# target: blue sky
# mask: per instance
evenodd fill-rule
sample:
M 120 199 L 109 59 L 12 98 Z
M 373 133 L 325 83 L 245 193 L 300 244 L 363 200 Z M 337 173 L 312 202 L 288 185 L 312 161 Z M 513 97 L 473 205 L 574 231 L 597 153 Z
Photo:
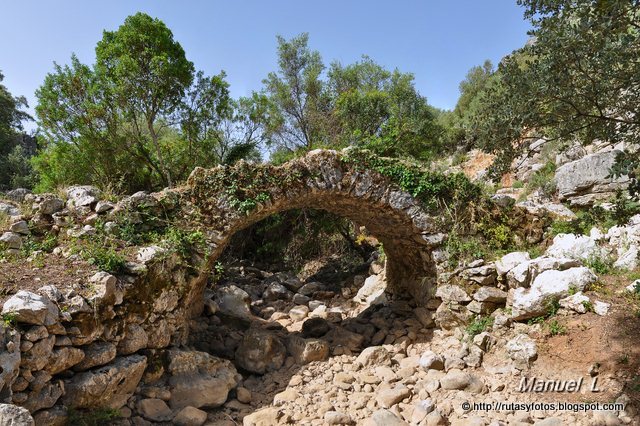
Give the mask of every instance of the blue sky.
M 0 68 L 5 76 L 4 83 L 13 94 L 27 96 L 32 111 L 35 101 L 34 93 L 54 63 L 67 64 L 73 51 L 83 62 L 93 63 L 95 46 L 104 29 L 115 30 L 128 15 L 141 11 L 164 20 L 197 68 L 210 75 L 225 69 L 233 96 L 242 96 L 260 88 L 262 79 L 276 67 L 276 34 L 289 38 L 302 32 L 310 32 L 310 47 L 320 51 L 326 64 L 335 59 L 348 64 L 366 54 L 385 66 L 415 73 L 418 90 L 436 107 L 449 109 L 454 106 L 459 93 L 458 85 L 470 68 L 490 58 L 496 64 L 503 56 L 526 43 L 528 26 L 515 0 L 419 0 L 406 1 L 324 0 L 315 2 L 300 0 L 238 0 L 234 1 L 202 0 L 111 0 L 107 1 L 69 0 L 60 1 L 4 0 L 0 6 L 4 20 L 0 30 Z

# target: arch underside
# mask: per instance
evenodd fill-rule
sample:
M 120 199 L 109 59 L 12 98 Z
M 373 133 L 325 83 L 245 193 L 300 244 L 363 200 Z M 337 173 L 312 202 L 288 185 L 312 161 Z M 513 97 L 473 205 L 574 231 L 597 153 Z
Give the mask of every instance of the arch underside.
M 309 208 L 327 211 L 365 226 L 383 245 L 387 259 L 386 266 L 387 288 L 389 292 L 396 294 L 408 294 L 420 304 L 424 304 L 432 294 L 436 279 L 436 268 L 431 256 L 431 249 L 425 240 L 424 232 L 416 228 L 411 216 L 407 211 L 393 209 L 389 205 L 376 200 L 359 198 L 332 191 L 302 194 L 273 203 L 246 216 L 239 216 L 229 221 L 222 234 L 218 234 L 217 242 L 209 260 L 210 266 L 220 257 L 234 234 L 276 213 L 294 209 Z

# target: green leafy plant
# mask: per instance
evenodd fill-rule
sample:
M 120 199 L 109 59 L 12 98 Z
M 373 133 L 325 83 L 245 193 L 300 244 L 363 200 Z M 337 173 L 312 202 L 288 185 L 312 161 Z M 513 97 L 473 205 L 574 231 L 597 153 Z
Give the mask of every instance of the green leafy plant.
M 106 426 L 116 419 L 120 417 L 121 415 L 120 411 L 116 409 L 96 409 L 89 411 L 82 411 L 72 408 L 68 409 L 68 421 L 69 425 L 80 426 Z
M 5 328 L 15 327 L 16 323 L 17 323 L 16 318 L 16 314 L 12 312 L 1 314 L 2 322 Z
M 114 274 L 120 274 L 126 272 L 126 258 L 111 247 L 98 246 L 97 244 L 91 244 L 81 249 L 80 254 L 88 262 L 103 271 Z
M 590 268 L 595 272 L 602 275 L 607 274 L 611 272 L 613 268 L 613 260 L 609 257 L 605 256 L 591 255 L 585 263 Z
M 561 335 L 566 334 L 566 327 L 560 323 L 559 322 L 558 320 L 552 320 L 548 325 L 550 335 L 554 336 L 557 335 Z
M 477 335 L 487 330 L 493 323 L 493 318 L 489 316 L 478 316 L 480 315 L 474 317 L 472 321 L 468 324 L 465 330 L 468 335 L 472 338 Z

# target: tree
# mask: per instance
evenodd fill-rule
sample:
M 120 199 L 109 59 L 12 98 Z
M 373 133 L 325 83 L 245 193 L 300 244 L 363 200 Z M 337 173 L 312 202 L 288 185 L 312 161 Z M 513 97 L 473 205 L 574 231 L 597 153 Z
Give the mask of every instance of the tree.
M 73 55 L 69 65 L 61 66 L 54 64 L 54 71 L 48 75 L 36 94 L 38 99 L 36 110 L 46 149 L 33 161 L 40 174 L 40 189 L 50 189 L 57 186 L 79 183 L 113 187 L 116 191 L 127 192 L 159 189 L 186 178 L 195 166 L 210 167 L 224 161 L 234 161 L 246 154 L 255 158 L 255 150 L 236 148 L 241 139 L 231 138 L 224 132 L 229 123 L 240 125 L 242 102 L 234 102 L 230 97 L 224 72 L 207 78 L 202 72 L 195 73 L 193 64 L 186 59 L 184 51 L 168 29 L 161 21 L 140 13 L 127 18 L 116 32 L 105 31 L 96 49 L 97 60 L 94 66 L 84 65 Z M 252 131 L 252 148 L 263 140 Z
M 636 147 L 640 144 L 640 115 L 637 108 L 640 94 L 640 3 L 636 0 L 518 0 L 526 8 L 525 15 L 533 24 L 532 41 L 500 62 L 497 73 L 498 83 L 491 88 L 484 99 L 483 111 L 475 118 L 475 131 L 481 146 L 501 154 L 500 169 L 504 170 L 513 156 L 519 153 L 527 140 L 544 134 L 549 139 L 578 139 L 585 143 L 598 139 L 612 143 L 623 142 Z M 632 191 L 637 193 L 640 187 L 636 178 L 640 160 L 631 150 L 621 155 L 613 173 L 628 173 L 633 178 Z
M 126 120 L 133 124 L 131 137 L 142 145 L 147 132 L 156 155 L 157 166 L 150 158 L 146 158 L 152 167 L 156 167 L 161 171 L 166 185 L 173 186 L 171 172 L 159 143 L 159 128 L 171 122 L 171 116 L 178 108 L 194 77 L 194 66 L 186 57 L 181 45 L 173 39 L 173 35 L 163 22 L 141 12 L 126 18 L 125 23 L 114 32 L 104 31 L 103 38 L 96 47 L 96 71 L 98 78 L 108 83 L 107 100 L 118 107 Z
M 319 52 L 310 50 L 308 46 L 308 34 L 304 33 L 289 40 L 278 35 L 278 71 L 270 73 L 263 82 L 265 86 L 264 91 L 269 100 L 273 103 L 279 114 L 273 117 L 273 121 L 270 127 L 274 142 L 280 147 L 292 151 L 299 148 L 310 149 L 315 145 L 321 145 L 327 141 L 324 134 L 326 126 L 327 108 L 327 99 L 324 95 L 324 83 L 321 77 L 324 67 Z
M 2 83 L 0 85 L 0 188 L 5 188 L 17 186 L 31 186 L 32 172 L 28 159 L 28 155 L 24 151 L 21 143 L 24 137 L 23 132 L 22 122 L 32 118 L 25 112 L 21 109 L 28 106 L 25 97 L 14 97 Z M 0 71 L 0 83 L 4 80 L 4 76 Z
M 361 61 L 345 66 L 333 62 L 329 72 L 329 85 L 333 99 L 333 122 L 336 129 L 333 133 L 334 145 L 360 145 L 373 149 L 382 155 L 397 157 L 408 156 L 424 160 L 428 159 L 441 148 L 441 136 L 443 129 L 436 123 L 436 110 L 428 104 L 426 98 L 420 95 L 414 86 L 414 76 L 409 73 L 403 73 L 398 70 L 390 71 L 377 64 L 365 55 Z

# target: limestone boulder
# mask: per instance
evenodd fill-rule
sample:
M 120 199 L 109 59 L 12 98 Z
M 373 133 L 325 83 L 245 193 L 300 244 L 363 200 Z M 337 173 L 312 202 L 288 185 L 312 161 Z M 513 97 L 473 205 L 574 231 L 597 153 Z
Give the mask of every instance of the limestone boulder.
M 174 410 L 179 410 L 188 407 L 200 408 L 205 407 L 211 408 L 220 406 L 226 401 L 230 390 L 236 387 L 236 381 L 237 371 L 230 361 L 221 359 L 204 352 L 175 350 L 169 350 L 169 358 L 168 373 L 170 374 L 169 383 L 171 394 L 169 405 Z
M 16 321 L 21 323 L 50 326 L 56 323 L 59 315 L 59 308 L 46 297 L 28 291 L 20 290 L 3 304 L 2 315 L 13 315 Z
M 368 304 L 368 305 L 380 303 L 384 301 L 384 294 L 387 284 L 384 274 L 377 274 L 367 277 L 354 298 L 355 301 L 362 303 Z
M 27 409 L 11 404 L 0 404 L 0 426 L 34 426 L 35 424 L 33 418 Z
M 256 329 L 251 329 L 246 333 L 236 351 L 235 356 L 236 364 L 243 369 L 253 373 L 262 374 L 279 369 L 283 364 L 286 357 L 286 349 L 283 343 L 277 336 L 270 332 Z
M 555 171 L 555 180 L 560 200 L 568 200 L 573 205 L 591 205 L 596 201 L 610 198 L 619 189 L 625 189 L 630 181 L 627 175 L 614 178 L 610 176 L 610 171 L 615 161 L 616 155 L 621 151 L 613 150 L 612 151 L 595 153 L 563 165 Z
M 84 185 L 82 186 L 74 186 L 70 187 L 66 190 L 67 200 L 66 206 L 71 210 L 77 209 L 83 207 L 90 207 L 99 201 L 102 192 L 97 188 L 92 186 Z
M 216 301 L 220 312 L 223 314 L 238 318 L 248 318 L 252 316 L 250 309 L 251 299 L 248 293 L 234 285 L 229 285 L 218 289 L 216 293 Z
M 65 394 L 62 400 L 64 405 L 81 409 L 104 408 L 116 409 L 122 407 L 132 395 L 141 379 L 147 364 L 147 357 L 140 355 L 132 355 L 118 358 L 112 363 L 93 370 L 80 373 L 64 381 Z
M 517 320 L 522 320 L 546 314 L 549 311 L 551 304 L 569 295 L 570 288 L 576 291 L 583 291 L 587 285 L 596 281 L 598 277 L 586 267 L 575 267 L 563 271 L 553 270 L 548 270 L 543 272 L 535 278 L 530 288 L 519 288 L 512 290 L 512 319 Z
M 537 357 L 537 346 L 535 341 L 526 334 L 520 334 L 508 341 L 505 347 L 509 356 L 513 360 L 516 367 L 520 369 L 527 369 Z
M 498 275 L 502 276 L 507 274 L 512 269 L 520 264 L 528 262 L 530 260 L 530 256 L 528 252 L 513 252 L 501 257 L 497 262 L 496 260 L 495 265 Z
M 604 253 L 595 240 L 588 236 L 583 235 L 565 234 L 560 234 L 553 238 L 553 243 L 546 251 L 547 256 L 551 257 L 560 258 L 568 257 L 573 259 L 586 260 L 601 256 Z
M 104 365 L 115 359 L 117 350 L 115 344 L 108 342 L 95 342 L 83 347 L 85 355 L 84 359 L 74 366 L 73 369 L 77 371 L 83 371 L 98 366 Z
M 11 204 L 4 202 L 0 202 L 0 213 L 1 213 L 8 216 L 20 216 L 21 212 L 19 208 Z

